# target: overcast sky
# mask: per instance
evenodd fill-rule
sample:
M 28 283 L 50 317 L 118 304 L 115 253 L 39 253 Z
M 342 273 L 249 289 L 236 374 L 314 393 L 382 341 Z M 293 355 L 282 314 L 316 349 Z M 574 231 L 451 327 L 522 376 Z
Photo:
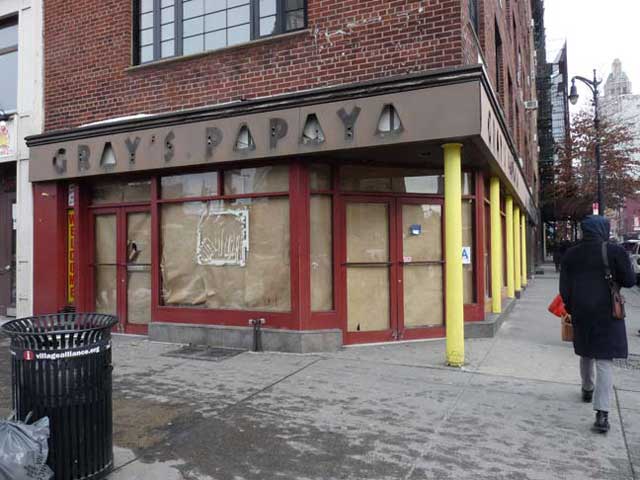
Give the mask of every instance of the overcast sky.
M 547 39 L 547 50 L 548 60 L 552 62 L 566 39 L 568 46 L 568 65 L 570 77 L 579 75 L 591 78 L 593 69 L 597 69 L 598 77 L 605 79 L 611 71 L 611 64 L 615 58 L 621 58 L 623 71 L 627 73 L 632 83 L 633 93 L 640 94 L 640 0 L 545 0 L 545 23 Z M 586 86 L 579 84 L 578 88 L 582 103 L 590 94 Z

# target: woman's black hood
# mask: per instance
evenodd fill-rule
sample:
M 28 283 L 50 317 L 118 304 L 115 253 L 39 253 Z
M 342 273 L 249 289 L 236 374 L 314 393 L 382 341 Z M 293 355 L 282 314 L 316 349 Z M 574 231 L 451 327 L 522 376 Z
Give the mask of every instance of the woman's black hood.
M 608 241 L 610 234 L 610 224 L 608 220 L 602 216 L 590 215 L 585 218 L 581 223 L 581 227 L 583 235 L 583 240 L 590 241 Z

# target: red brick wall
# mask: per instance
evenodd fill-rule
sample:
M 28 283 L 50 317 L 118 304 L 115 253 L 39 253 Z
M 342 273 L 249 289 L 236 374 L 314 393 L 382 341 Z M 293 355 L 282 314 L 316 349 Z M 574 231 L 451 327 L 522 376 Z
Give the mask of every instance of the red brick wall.
M 132 33 L 132 1 L 114 0 L 46 0 L 45 7 L 45 131 L 70 128 L 86 123 L 133 114 L 163 112 L 328 86 L 365 81 L 372 79 L 470 63 L 469 59 L 464 60 L 461 12 L 466 10 L 465 0 L 308 0 L 309 29 L 302 34 L 273 39 L 264 43 L 219 51 L 196 57 L 131 69 Z

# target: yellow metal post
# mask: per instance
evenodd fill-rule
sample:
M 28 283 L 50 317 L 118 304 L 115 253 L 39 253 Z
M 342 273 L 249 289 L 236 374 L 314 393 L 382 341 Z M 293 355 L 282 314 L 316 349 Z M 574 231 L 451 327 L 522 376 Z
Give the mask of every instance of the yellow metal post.
M 521 218 L 521 233 L 522 255 L 522 285 L 526 286 L 528 282 L 527 277 L 527 226 L 526 215 L 523 211 Z
M 506 232 L 507 260 L 507 296 L 510 298 L 515 298 L 515 287 L 514 276 L 515 272 L 514 263 L 514 234 L 513 221 L 514 217 L 513 212 L 513 198 L 507 195 L 505 209 L 506 221 Z
M 516 206 L 513 213 L 514 223 L 513 227 L 514 233 L 514 263 L 515 267 L 514 272 L 515 284 L 515 288 L 516 292 L 520 292 L 522 289 L 521 258 L 521 242 L 520 219 L 520 209 Z
M 502 304 L 501 300 L 502 292 L 502 258 L 503 254 L 502 243 L 502 235 L 500 205 L 500 181 L 498 177 L 492 177 L 490 181 L 490 214 L 491 236 L 491 286 L 492 308 L 492 313 L 501 313 L 502 309 Z
M 444 154 L 444 177 L 445 187 L 444 191 L 445 227 L 446 242 L 445 247 L 445 261 L 446 283 L 445 287 L 446 321 L 446 359 L 448 364 L 452 366 L 462 366 L 464 362 L 464 321 L 463 298 L 462 232 L 462 219 L 461 144 L 443 144 Z

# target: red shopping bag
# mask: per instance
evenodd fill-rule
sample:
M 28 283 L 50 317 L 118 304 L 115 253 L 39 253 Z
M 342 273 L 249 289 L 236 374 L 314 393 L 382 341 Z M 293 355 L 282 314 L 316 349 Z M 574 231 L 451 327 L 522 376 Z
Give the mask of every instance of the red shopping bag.
M 562 298 L 560 294 L 558 294 L 551 303 L 548 307 L 549 312 L 558 317 L 562 318 L 568 315 Z
M 549 306 L 548 309 L 552 314 L 560 318 L 561 318 L 561 337 L 563 341 L 569 342 L 573 341 L 573 327 L 571 317 L 567 312 L 563 301 L 562 297 L 558 294 L 553 300 Z

